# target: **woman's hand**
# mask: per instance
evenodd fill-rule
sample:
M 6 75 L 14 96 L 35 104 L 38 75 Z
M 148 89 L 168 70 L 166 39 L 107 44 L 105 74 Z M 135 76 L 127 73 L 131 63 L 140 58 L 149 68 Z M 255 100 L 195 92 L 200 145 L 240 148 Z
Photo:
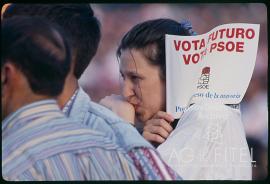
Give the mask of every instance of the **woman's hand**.
M 167 138 L 173 129 L 171 125 L 170 125 L 174 120 L 174 118 L 166 112 L 160 111 L 153 116 L 153 118 L 147 121 L 146 122 L 143 131 L 143 137 L 150 142 L 155 145 L 163 143 Z
M 104 106 L 110 109 L 111 110 L 123 119 L 128 122 L 134 125 L 135 117 L 135 110 L 132 104 L 131 104 L 126 101 L 125 101 L 123 97 L 119 95 L 112 94 L 112 95 L 104 97 L 105 98 L 101 99 L 99 103 Z

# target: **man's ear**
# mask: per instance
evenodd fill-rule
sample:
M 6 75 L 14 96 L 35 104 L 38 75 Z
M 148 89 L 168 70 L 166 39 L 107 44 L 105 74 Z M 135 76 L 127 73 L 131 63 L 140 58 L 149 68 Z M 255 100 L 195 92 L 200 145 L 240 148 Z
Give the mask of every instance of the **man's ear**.
M 7 82 L 7 75 L 6 77 L 7 73 L 7 69 L 8 70 L 6 66 L 6 64 L 3 64 L 5 65 L 1 67 L 1 85 L 2 89 Z
M 4 64 L 1 68 L 1 95 L 2 101 L 4 97 L 5 99 L 6 94 L 10 93 L 8 91 L 7 80 L 8 82 L 8 76 L 7 76 L 9 72 L 9 66 L 6 64 Z
M 2 117 L 0 118 L 3 118 L 11 112 L 12 112 L 12 108 L 14 107 L 14 101 L 16 101 L 14 97 L 15 92 L 17 92 L 17 95 L 22 95 L 20 94 L 21 90 L 20 86 L 21 78 L 20 73 L 21 73 L 14 64 L 10 62 L 7 62 L 1 66 L 1 89 L 2 109 Z
M 17 82 L 13 80 L 16 80 L 16 76 L 18 75 L 18 70 L 14 65 L 14 64 L 7 62 L 9 63 L 5 63 L 1 68 L 1 87 L 4 88 L 6 87 L 4 86 L 10 85 L 12 81 L 15 82 Z

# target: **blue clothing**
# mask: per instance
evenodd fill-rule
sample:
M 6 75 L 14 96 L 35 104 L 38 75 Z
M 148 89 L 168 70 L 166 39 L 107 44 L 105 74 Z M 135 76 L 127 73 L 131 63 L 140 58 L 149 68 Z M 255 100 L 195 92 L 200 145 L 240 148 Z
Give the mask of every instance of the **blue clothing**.
M 74 100 L 69 109 L 66 114 L 68 117 L 72 117 L 91 128 L 92 129 L 97 130 L 104 133 L 117 141 L 121 147 L 128 151 L 136 147 L 146 147 L 151 149 L 155 149 L 152 145 L 143 138 L 133 126 L 123 120 L 110 110 L 103 106 L 91 101 L 90 97 L 85 93 L 81 87 L 78 90 L 77 95 Z
M 82 124 L 86 125 L 90 128 L 98 131 L 103 132 L 118 144 L 122 148 L 128 153 L 133 162 L 137 169 L 138 173 L 138 178 L 142 180 L 181 180 L 182 178 L 166 164 L 162 161 L 160 156 L 152 145 L 144 139 L 134 127 L 127 122 L 123 120 L 107 108 L 95 103 L 91 101 L 90 97 L 84 92 L 82 88 L 79 88 L 70 99 L 65 107 L 64 106 L 64 111 L 68 117 L 76 118 Z

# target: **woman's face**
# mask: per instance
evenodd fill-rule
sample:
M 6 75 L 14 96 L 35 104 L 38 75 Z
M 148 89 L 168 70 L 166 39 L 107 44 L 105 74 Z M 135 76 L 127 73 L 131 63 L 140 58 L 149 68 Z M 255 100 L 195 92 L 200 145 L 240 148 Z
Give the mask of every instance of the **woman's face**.
M 122 52 L 120 59 L 120 73 L 122 77 L 121 87 L 121 91 L 126 100 L 134 106 L 136 114 L 136 117 L 139 121 L 144 123 L 152 117 L 156 113 L 159 111 L 165 111 L 165 80 L 161 80 L 160 76 L 161 72 L 159 66 L 150 65 L 147 59 L 139 50 L 133 49 L 127 49 Z

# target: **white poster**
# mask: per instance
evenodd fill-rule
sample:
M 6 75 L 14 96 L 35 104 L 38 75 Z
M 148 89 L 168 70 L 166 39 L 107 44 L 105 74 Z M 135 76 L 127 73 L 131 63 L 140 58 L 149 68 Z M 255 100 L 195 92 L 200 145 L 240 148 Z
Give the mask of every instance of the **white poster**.
M 254 69 L 257 52 L 259 36 L 259 24 L 233 23 L 218 26 L 207 33 L 201 35 L 191 36 L 184 36 L 166 35 L 166 84 L 167 112 L 172 114 L 175 118 L 179 118 L 183 112 L 190 104 L 199 102 L 202 100 L 211 100 L 218 103 L 229 104 L 235 104 L 240 103 L 247 89 Z

